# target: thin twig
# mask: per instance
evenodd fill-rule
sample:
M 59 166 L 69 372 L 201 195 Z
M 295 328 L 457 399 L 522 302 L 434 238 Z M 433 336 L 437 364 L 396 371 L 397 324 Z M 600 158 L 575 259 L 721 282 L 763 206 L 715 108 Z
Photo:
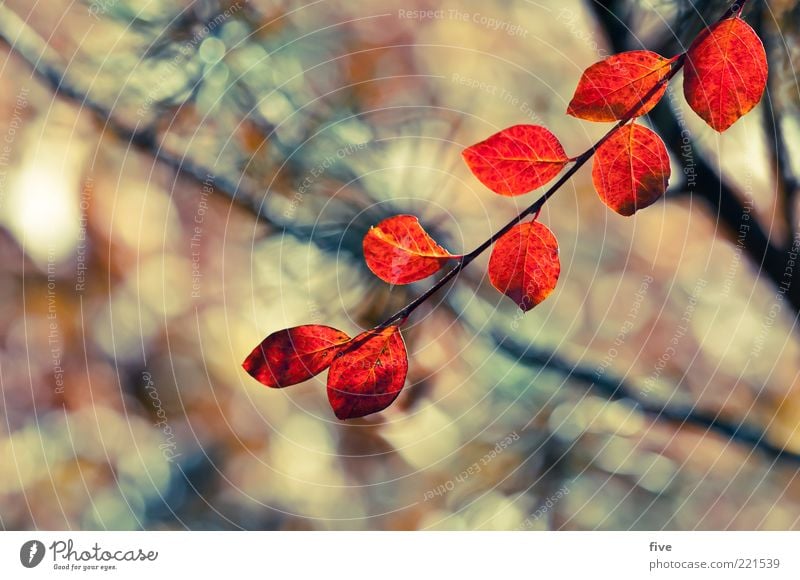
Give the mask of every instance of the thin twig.
M 800 312 L 800 280 L 796 276 L 787 281 L 788 248 L 779 247 L 772 243 L 770 237 L 757 220 L 749 219 L 753 207 L 746 207 L 734 187 L 730 184 L 708 163 L 699 150 L 684 140 L 681 126 L 669 103 L 662 101 L 649 113 L 649 119 L 675 158 L 682 159 L 682 147 L 694 164 L 695 186 L 692 192 L 693 197 L 701 199 L 709 205 L 715 218 L 727 228 L 732 236 L 740 238 L 743 251 L 753 263 L 757 270 L 777 286 L 783 285 L 784 296 L 795 312 Z M 614 51 L 627 50 L 631 48 L 628 44 L 629 28 L 617 15 L 617 0 L 594 0 L 589 2 L 597 20 L 606 32 L 607 40 Z
M 628 381 L 605 372 L 601 373 L 569 361 L 554 352 L 540 350 L 531 345 L 522 344 L 493 332 L 492 337 L 495 344 L 505 353 L 522 364 L 540 366 L 561 372 L 564 376 L 586 383 L 610 400 L 622 400 L 655 419 L 670 421 L 683 425 L 690 425 L 716 433 L 744 446 L 761 451 L 770 458 L 800 463 L 800 455 L 771 443 L 762 431 L 744 423 L 735 424 L 721 418 L 719 413 L 714 414 L 702 411 L 694 405 L 662 405 L 644 400 L 635 394 L 642 391 Z
M 685 64 L 685 52 L 675 57 L 670 72 L 663 78 L 624 115 L 618 123 L 593 145 L 581 154 L 574 158 L 574 163 L 543 195 L 475 249 L 462 257 L 456 266 L 449 271 L 431 287 L 413 301 L 379 324 L 377 328 L 383 328 L 395 322 L 406 320 L 412 312 L 427 300 L 448 282 L 459 274 L 464 268 L 516 225 L 531 214 L 538 213 L 546 202 L 593 156 L 597 149 L 626 124 L 636 117 L 635 113 L 640 109 L 642 103 L 646 102 L 671 80 Z M 741 13 L 748 0 L 742 0 L 731 4 L 717 22 Z

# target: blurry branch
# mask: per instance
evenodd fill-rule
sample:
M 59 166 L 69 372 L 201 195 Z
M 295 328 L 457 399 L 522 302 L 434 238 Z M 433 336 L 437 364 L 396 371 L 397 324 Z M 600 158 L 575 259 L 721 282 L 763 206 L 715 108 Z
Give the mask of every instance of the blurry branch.
M 766 24 L 769 20 L 769 9 L 766 3 L 762 3 L 762 8 L 758 14 L 759 33 L 763 39 L 769 66 L 768 82 L 762 111 L 765 130 L 765 139 L 770 155 L 770 169 L 774 168 L 774 176 L 779 204 L 785 215 L 786 234 L 784 244 L 789 248 L 794 242 L 795 228 L 799 227 L 796 220 L 796 200 L 800 186 L 800 182 L 793 172 L 782 123 L 782 113 L 777 109 L 779 92 L 776 88 L 780 65 L 776 57 L 779 50 L 786 49 L 785 45 L 781 46 L 775 41 L 778 36 L 778 31 L 768 30 Z
M 492 339 L 499 349 L 517 362 L 529 366 L 556 371 L 564 375 L 568 379 L 573 379 L 584 383 L 611 401 L 621 400 L 630 404 L 640 411 L 656 419 L 677 423 L 681 426 L 690 426 L 720 435 L 731 441 L 762 452 L 775 460 L 788 460 L 800 463 L 800 455 L 777 446 L 768 441 L 763 432 L 743 423 L 734 424 L 716 415 L 699 410 L 695 406 L 675 405 L 660 405 L 636 394 L 646 392 L 627 381 L 566 360 L 557 353 L 522 344 L 498 333 L 492 333 Z
M 747 207 L 735 190 L 708 162 L 692 144 L 684 142 L 680 123 L 667 100 L 662 100 L 648 117 L 676 160 L 690 158 L 694 161 L 695 185 L 691 192 L 693 196 L 704 200 L 718 220 L 727 227 L 731 236 L 741 241 L 743 251 L 753 263 L 759 275 L 764 275 L 783 291 L 785 297 L 796 313 L 800 311 L 800 276 L 786 277 L 790 259 L 791 244 L 785 247 L 780 247 L 773 244 L 768 234 L 756 220 L 749 219 L 752 207 Z M 631 23 L 623 20 L 624 0 L 591 0 L 589 4 L 597 21 L 606 34 L 608 43 L 614 52 L 634 49 L 631 41 Z M 795 232 L 792 227 L 790 237 L 794 241 Z
M 663 404 L 647 399 L 648 390 L 640 387 L 633 382 L 606 372 L 598 372 L 596 364 L 583 364 L 572 361 L 556 351 L 521 342 L 510 337 L 495 326 L 488 329 L 485 316 L 473 315 L 467 301 L 456 292 L 448 293 L 445 303 L 450 311 L 477 336 L 488 334 L 490 342 L 503 354 L 517 363 L 533 369 L 544 369 L 557 373 L 565 379 L 580 383 L 611 401 L 624 401 L 655 420 L 667 421 L 717 434 L 743 446 L 756 450 L 776 460 L 785 460 L 800 463 L 800 455 L 772 444 L 761 430 L 743 423 L 735 424 L 717 415 L 713 415 L 689 405 Z M 470 294 L 470 300 L 476 298 L 478 294 Z
M 800 184 L 792 172 L 790 159 L 783 129 L 776 107 L 776 93 L 769 84 L 765 97 L 765 105 L 762 110 L 766 136 L 765 140 L 771 158 L 770 167 L 772 176 L 776 183 L 776 187 L 779 209 L 783 211 L 786 230 L 784 245 L 789 248 L 794 243 L 795 233 L 795 227 L 797 223 L 795 206 Z M 769 78 L 773 76 L 772 71 Z
M 7 44 L 12 54 L 18 55 L 31 67 L 32 73 L 57 95 L 75 101 L 83 109 L 89 110 L 103 123 L 103 127 L 122 140 L 130 143 L 180 174 L 196 181 L 202 185 L 212 177 L 215 191 L 229 198 L 232 204 L 248 212 L 267 225 L 281 229 L 298 238 L 308 240 L 310 235 L 303 229 L 281 221 L 267 212 L 264 204 L 254 192 L 254 187 L 243 175 L 239 182 L 218 174 L 213 168 L 206 167 L 187 158 L 168 151 L 159 140 L 154 126 L 131 125 L 116 117 L 111 108 L 92 98 L 90 94 L 71 83 L 61 58 L 51 47 L 12 10 L 0 3 L 0 39 Z
M 338 254 L 348 254 L 361 260 L 363 235 L 371 224 L 379 221 L 381 215 L 373 215 L 377 208 L 367 200 L 361 207 L 347 207 L 348 211 L 361 217 L 358 223 L 345 218 L 341 221 L 346 227 L 335 236 L 328 235 L 319 223 L 300 224 L 268 210 L 264 188 L 243 172 L 233 175 L 196 162 L 187 153 L 170 151 L 164 144 L 158 132 L 159 119 L 144 126 L 140 121 L 132 125 L 114 111 L 112 107 L 94 98 L 89 91 L 82 89 L 75 78 L 70 78 L 68 67 L 59 54 L 51 48 L 45 40 L 12 10 L 0 2 L 0 40 L 7 44 L 11 52 L 24 60 L 32 70 L 32 74 L 59 96 L 74 101 L 81 109 L 91 112 L 102 125 L 103 130 L 130 144 L 172 169 L 179 175 L 190 178 L 202 186 L 212 182 L 214 193 L 228 198 L 233 205 L 252 215 L 255 219 L 276 230 L 284 232 L 305 243 L 312 243 L 322 251 Z M 290 174 L 305 175 L 310 171 L 305 162 L 287 150 L 283 155 L 285 162 L 282 168 Z M 257 97 L 245 92 L 235 94 L 240 106 L 246 111 L 257 109 Z M 248 118 L 266 137 L 273 135 L 275 129 L 256 115 Z M 343 169 L 337 177 L 345 186 L 355 183 L 358 177 L 350 169 Z M 196 81 L 190 92 L 195 95 L 197 85 Z M 384 212 L 388 211 L 388 204 L 383 204 Z M 344 199 L 343 205 L 354 204 Z
M 68 69 L 59 54 L 12 10 L 0 3 L 0 40 L 9 46 L 11 53 L 20 57 L 32 68 L 32 75 L 38 78 L 57 95 L 74 101 L 81 109 L 90 111 L 102 124 L 103 130 L 132 145 L 175 171 L 178 175 L 190 178 L 202 186 L 212 182 L 214 193 L 228 198 L 232 205 L 248 213 L 260 222 L 276 230 L 286 233 L 304 243 L 312 243 L 322 251 L 361 257 L 363 236 L 368 226 L 361 231 L 354 224 L 342 231 L 337 239 L 321 234 L 320 224 L 303 225 L 269 210 L 266 201 L 268 191 L 242 171 L 232 175 L 195 161 L 187 153 L 170 151 L 159 136 L 160 118 L 148 125 L 126 123 L 111 107 L 93 98 L 88 90 L 84 90 L 69 76 Z M 285 163 L 283 167 L 288 173 L 307 174 L 309 169 L 297 156 L 284 152 Z M 274 128 L 256 116 L 247 118 L 268 137 L 274 133 Z M 255 97 L 248 94 L 239 94 L 240 104 L 245 104 L 245 110 L 253 111 L 256 107 Z M 345 170 L 338 176 L 346 185 L 355 182 L 357 178 L 351 171 Z M 374 209 L 368 203 L 354 210 L 366 219 Z M 196 93 L 198 80 L 191 87 L 191 95 Z

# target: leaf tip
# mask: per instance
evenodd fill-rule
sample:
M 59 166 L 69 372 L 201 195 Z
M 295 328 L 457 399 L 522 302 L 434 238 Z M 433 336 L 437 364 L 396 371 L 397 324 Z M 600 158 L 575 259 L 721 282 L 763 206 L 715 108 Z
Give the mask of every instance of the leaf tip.
M 566 114 L 575 117 L 575 118 L 579 118 L 576 107 L 574 96 L 573 98 L 568 105 L 566 112 Z

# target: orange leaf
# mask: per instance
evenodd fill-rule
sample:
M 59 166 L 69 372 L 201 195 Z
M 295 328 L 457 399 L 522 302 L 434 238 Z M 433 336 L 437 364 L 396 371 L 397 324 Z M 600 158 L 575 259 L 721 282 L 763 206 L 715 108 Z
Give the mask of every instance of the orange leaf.
M 344 420 L 363 416 L 383 410 L 395 400 L 404 385 L 408 369 L 408 361 L 404 342 L 397 326 L 391 326 L 386 328 L 368 330 L 355 337 L 350 344 L 339 352 L 333 362 L 329 371 L 327 387 L 329 401 L 337 418 Z
M 528 222 L 517 225 L 499 239 L 494 246 L 489 263 L 489 277 L 494 287 L 509 297 L 524 311 L 529 310 L 544 300 L 555 288 L 560 272 L 560 261 L 558 255 L 558 246 L 556 238 L 548 228 L 539 222 Z
M 768 68 L 764 47 L 754 30 L 739 17 L 724 20 L 712 26 L 697 37 L 687 53 L 684 78 L 684 95 L 692 109 L 714 129 L 719 132 L 724 131 L 759 102 L 766 87 Z
M 607 206 L 623 216 L 628 216 L 652 204 L 665 193 L 671 171 L 667 151 L 661 138 L 648 128 L 634 123 L 622 127 L 611 137 L 599 147 L 595 154 L 592 175 L 594 185 L 600 197 Z
M 377 276 L 386 282 L 394 284 L 406 284 L 420 280 L 437 272 L 448 260 L 459 257 L 451 254 L 435 242 L 424 230 L 415 216 L 409 215 L 399 215 L 384 220 L 369 230 L 363 241 L 364 256 L 369 269 Z
M 645 114 L 653 108 L 663 96 L 667 86 L 667 82 L 662 82 L 669 73 L 674 59 L 667 59 L 651 51 L 639 50 L 625 52 L 612 56 L 592 65 L 584 71 L 566 113 L 575 117 L 591 121 L 613 121 L 623 119 L 627 114 L 631 118 Z M 644 100 L 659 82 L 663 84 L 646 101 Z M 637 105 L 641 105 L 636 111 L 631 113 Z
M 539 187 L 554 178 L 569 160 L 556 136 L 544 127 L 531 125 L 516 125 L 499 132 L 480 142 L 465 149 L 462 154 L 472 173 L 487 187 L 496 193 L 508 196 L 521 195 Z
M 338 349 L 350 339 L 348 335 L 334 328 L 321 325 L 304 325 L 278 331 L 267 336 L 250 354 L 243 363 L 243 367 L 251 376 L 268 387 L 281 388 L 305 381 L 319 373 L 330 365 Z

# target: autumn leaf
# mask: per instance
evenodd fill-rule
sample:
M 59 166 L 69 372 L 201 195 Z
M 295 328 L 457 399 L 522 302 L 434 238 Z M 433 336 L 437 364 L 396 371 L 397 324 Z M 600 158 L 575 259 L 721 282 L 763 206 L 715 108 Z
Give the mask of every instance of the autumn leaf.
M 675 59 L 667 59 L 653 52 L 645 50 L 635 50 L 614 55 L 592 65 L 584 71 L 567 110 L 568 115 L 591 121 L 613 121 L 622 119 L 628 114 L 630 118 L 643 115 L 650 111 L 662 97 L 667 87 L 667 83 L 663 81 L 668 74 Z M 648 97 L 660 82 L 661 86 Z M 641 105 L 638 109 L 634 110 L 637 105 Z
M 348 335 L 332 327 L 321 325 L 305 325 L 281 330 L 267 336 L 250 354 L 243 363 L 243 368 L 254 378 L 268 387 L 281 388 L 302 382 L 309 379 L 327 368 L 331 363 L 338 349 L 350 339 Z
M 403 339 L 397 326 L 390 326 L 385 328 L 369 330 L 360 334 L 338 353 L 330 367 L 327 386 L 328 398 L 337 418 L 344 420 L 363 416 L 384 410 L 395 400 L 404 385 L 408 369 L 408 359 Z
M 759 102 L 766 87 L 768 68 L 764 47 L 754 30 L 740 18 L 734 17 L 722 21 L 712 26 L 697 37 L 688 50 L 684 76 L 684 95 L 690 107 L 714 129 L 719 132 L 724 131 Z
M 422 227 L 416 217 L 411 215 L 399 215 L 384 220 L 369 230 L 363 241 L 364 256 L 369 269 L 377 276 L 386 282 L 394 284 L 407 284 L 423 279 L 437 272 L 448 260 L 459 257 L 451 254 L 436 243 Z
M 551 231 L 540 222 L 526 222 L 515 226 L 495 243 L 489 262 L 489 278 L 494 287 L 512 299 L 523 311 L 527 311 L 543 301 L 555 288 L 560 272 L 560 265 L 557 240 Z
M 462 154 L 472 173 L 487 187 L 494 192 L 502 195 L 513 196 L 524 194 L 541 186 L 557 175 L 569 160 L 556 136 L 544 127 L 531 125 L 515 125 L 497 133 L 482 141 L 465 149 Z
M 605 204 L 616 212 L 624 216 L 629 216 L 653 203 L 665 193 L 671 172 L 668 154 L 661 138 L 655 133 L 644 126 L 631 123 L 622 127 L 596 150 L 592 173 L 593 183 L 599 195 Z

